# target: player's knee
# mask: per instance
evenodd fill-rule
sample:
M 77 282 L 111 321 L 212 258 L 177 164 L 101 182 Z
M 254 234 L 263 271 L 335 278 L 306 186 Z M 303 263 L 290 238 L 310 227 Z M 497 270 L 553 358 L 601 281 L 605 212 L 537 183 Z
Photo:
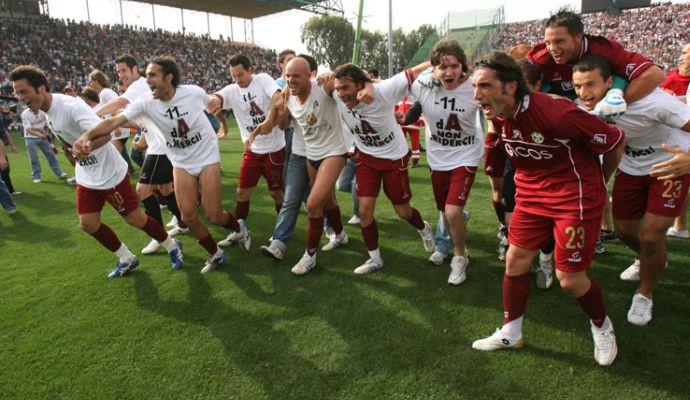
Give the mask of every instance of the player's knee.
M 198 216 L 195 210 L 193 211 L 185 211 L 181 210 L 181 218 L 183 223 L 188 226 L 195 223 L 198 219 Z
M 219 211 L 215 212 L 205 212 L 206 219 L 212 224 L 215 225 L 221 225 L 225 222 L 223 216 L 224 218 L 222 211 Z
M 462 210 L 461 208 L 453 207 L 446 207 L 444 213 L 450 224 L 453 225 L 460 224 L 462 220 Z
M 641 247 L 654 247 L 659 245 L 663 243 L 665 236 L 665 230 L 661 231 L 653 229 L 644 229 L 641 233 L 640 231 L 639 242 Z
M 100 226 L 101 225 L 101 221 L 81 220 L 79 222 L 79 228 L 83 231 L 90 234 L 96 232 Z
M 404 205 L 398 205 L 394 206 L 395 211 L 398 216 L 402 219 L 406 220 L 412 217 L 412 208 L 408 205 L 410 204 L 406 204 Z
M 138 184 L 136 187 L 136 192 L 140 199 L 146 199 L 153 193 L 148 185 L 142 185 Z
M 135 211 L 130 213 L 125 216 L 124 217 L 125 220 L 129 225 L 137 227 L 141 227 L 146 224 L 147 217 L 146 215 L 139 211 Z

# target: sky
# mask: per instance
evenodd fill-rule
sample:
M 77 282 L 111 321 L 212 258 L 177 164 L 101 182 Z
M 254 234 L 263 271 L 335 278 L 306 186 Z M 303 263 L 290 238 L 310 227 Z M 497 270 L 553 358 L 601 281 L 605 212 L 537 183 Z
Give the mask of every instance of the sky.
M 290 11 L 254 20 L 254 42 L 259 45 L 279 51 L 285 48 L 291 48 L 299 52 L 307 52 L 306 47 L 302 45 L 299 33 L 300 26 L 314 15 L 303 11 Z M 393 10 L 393 29 L 401 28 L 405 31 L 413 30 L 422 24 L 439 25 L 448 12 L 467 11 L 475 9 L 478 3 L 470 1 L 422 0 L 423 7 L 419 6 L 420 0 L 392 0 Z M 93 23 L 109 24 L 120 23 L 121 19 L 119 0 L 48 0 L 51 17 L 87 20 L 89 16 Z M 566 5 L 579 11 L 581 0 L 484 0 L 479 8 L 497 7 L 502 4 L 505 10 L 506 22 L 513 22 L 544 18 L 552 11 Z M 212 37 L 225 36 L 232 36 L 234 40 L 245 41 L 244 20 L 212 14 L 207 17 L 206 13 L 184 10 L 184 24 L 186 31 L 202 34 L 208 33 L 209 26 Z M 388 31 L 388 0 L 365 0 L 363 29 L 383 31 Z M 122 1 L 122 17 L 125 23 L 152 28 L 153 24 L 152 5 L 130 1 Z M 167 7 L 155 6 L 156 27 L 172 31 L 181 31 L 182 21 L 180 10 Z M 358 0 L 342 0 L 346 18 L 355 24 L 358 4 Z M 247 21 L 247 41 L 251 41 L 251 28 Z M 690 0 L 673 0 L 674 3 L 684 3 Z

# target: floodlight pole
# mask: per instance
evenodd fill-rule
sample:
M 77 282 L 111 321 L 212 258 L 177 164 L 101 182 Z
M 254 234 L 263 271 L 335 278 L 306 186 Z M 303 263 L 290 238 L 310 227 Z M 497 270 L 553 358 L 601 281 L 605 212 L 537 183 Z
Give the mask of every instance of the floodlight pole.
M 185 36 L 185 32 L 184 17 L 184 11 L 181 7 L 180 9 L 181 15 L 182 35 Z
M 210 26 L 210 16 L 209 12 L 206 12 L 207 20 L 207 27 L 208 33 L 209 39 L 211 35 Z
M 155 8 L 153 3 L 151 3 L 152 17 L 153 23 L 153 27 L 155 31 L 156 29 L 156 25 L 155 12 Z
M 389 12 L 388 47 L 388 76 L 389 78 L 393 76 L 393 60 L 392 39 L 392 31 L 393 33 L 392 24 L 392 0 L 389 0 Z
M 360 0 L 359 5 L 359 9 L 357 23 L 357 27 L 355 33 L 355 38 L 353 54 L 352 59 L 352 64 L 358 65 L 360 61 L 361 43 L 361 29 L 363 13 L 364 0 Z
M 121 19 L 121 25 L 124 25 L 123 9 L 122 6 L 122 0 L 119 0 L 119 7 Z
M 86 0 L 86 4 L 87 16 L 88 21 L 91 22 L 90 17 L 90 13 L 89 0 Z

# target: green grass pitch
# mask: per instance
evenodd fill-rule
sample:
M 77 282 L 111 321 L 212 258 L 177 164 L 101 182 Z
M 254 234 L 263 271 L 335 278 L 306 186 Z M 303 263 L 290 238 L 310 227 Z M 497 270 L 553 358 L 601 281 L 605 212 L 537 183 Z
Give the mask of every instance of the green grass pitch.
M 75 211 L 75 190 L 53 176 L 42 154 L 43 183 L 32 183 L 27 153 L 15 132 L 22 153 L 9 155 L 15 187 L 24 193 L 15 198 L 20 213 L 13 218 L 0 214 L 0 399 L 11 399 L 540 399 L 544 398 L 603 399 L 690 399 L 690 259 L 688 241 L 669 239 L 670 260 L 655 297 L 654 320 L 644 329 L 627 323 L 626 314 L 636 285 L 618 280 L 618 274 L 633 261 L 633 253 L 621 245 L 607 245 L 607 253 L 596 257 L 591 274 L 601 284 L 618 337 L 619 355 L 614 365 L 605 369 L 595 364 L 589 323 L 578 305 L 555 285 L 547 292 L 533 286 L 524 325 L 525 349 L 490 353 L 471 350 L 472 340 L 489 335 L 501 324 L 503 269 L 496 256 L 496 224 L 487 177 L 478 174 L 467 207 L 471 214 L 468 243 L 471 255 L 467 282 L 456 288 L 446 284 L 449 266 L 431 267 L 417 232 L 398 218 L 382 193 L 377 210 L 385 268 L 378 274 L 356 277 L 351 271 L 367 258 L 358 227 L 346 226 L 351 243 L 346 248 L 319 254 L 317 268 L 305 277 L 294 277 L 289 270 L 304 252 L 306 219 L 303 211 L 283 263 L 261 256 L 259 248 L 271 235 L 276 216 L 263 181 L 253 193 L 249 221 L 253 242 L 251 252 L 230 248 L 230 262 L 212 274 L 199 274 L 207 254 L 189 235 L 180 237 L 185 245 L 185 267 L 173 272 L 166 255 L 140 256 L 141 266 L 122 279 L 106 280 L 116 258 L 78 227 Z M 233 211 L 242 146 L 235 128 L 230 139 L 221 141 L 224 207 Z M 410 170 L 413 194 L 412 203 L 433 226 L 437 220 L 428 169 L 424 166 Z M 149 242 L 144 233 L 129 226 L 107 205 L 102 217 L 136 254 Z M 350 194 L 338 193 L 344 219 L 350 217 Z M 74 174 L 63 155 L 58 156 L 64 170 Z M 227 234 L 222 229 L 211 228 L 217 241 Z

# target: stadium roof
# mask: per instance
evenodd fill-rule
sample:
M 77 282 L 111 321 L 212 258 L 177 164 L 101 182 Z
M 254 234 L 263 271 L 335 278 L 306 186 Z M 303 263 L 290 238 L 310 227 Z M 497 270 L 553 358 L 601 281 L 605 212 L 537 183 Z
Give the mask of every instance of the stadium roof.
M 260 17 L 295 9 L 299 9 L 319 14 L 336 13 L 344 14 L 340 0 L 253 0 L 197 0 L 193 1 L 183 0 L 141 0 L 141 2 L 197 11 L 208 12 L 229 16 L 250 19 Z

